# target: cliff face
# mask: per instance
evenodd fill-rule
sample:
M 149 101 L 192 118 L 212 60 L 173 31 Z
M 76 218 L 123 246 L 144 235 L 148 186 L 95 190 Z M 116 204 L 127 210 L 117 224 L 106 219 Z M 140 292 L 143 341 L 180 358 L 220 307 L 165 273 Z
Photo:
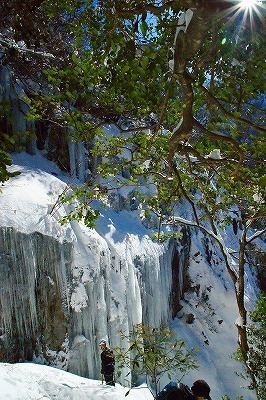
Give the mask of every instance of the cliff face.
M 4 336 L 1 361 L 13 361 L 32 359 L 36 350 L 45 350 L 45 346 L 59 350 L 65 338 L 67 330 L 67 322 L 69 318 L 67 288 L 67 283 L 72 261 L 72 244 L 66 242 L 61 244 L 51 237 L 35 232 L 28 234 L 21 233 L 10 227 L 0 227 L 0 247 L 1 261 L 0 278 L 1 282 L 0 299 L 1 316 L 0 318 Z
M 28 192 L 29 187 L 22 183 L 31 176 L 31 188 L 38 174 L 29 171 L 7 183 L 1 198 L 1 206 L 6 216 L 1 220 L 0 237 L 0 362 L 10 361 L 15 362 L 29 360 L 51 364 L 80 375 L 95 378 L 99 378 L 99 340 L 103 337 L 108 337 L 111 346 L 121 345 L 119 329 L 128 332 L 134 324 L 142 322 L 155 326 L 171 323 L 173 308 L 177 309 L 182 289 L 176 288 L 173 298 L 173 285 L 179 284 L 173 277 L 184 273 L 179 272 L 178 254 L 174 240 L 165 245 L 152 242 L 147 235 L 137 234 L 137 227 L 132 219 L 132 231 L 127 233 L 127 226 L 119 230 L 117 225 L 122 217 L 117 213 L 107 216 L 101 215 L 98 226 L 98 232 L 87 228 L 75 221 L 64 230 L 48 212 L 49 207 L 45 208 L 44 193 L 39 196 L 43 207 L 36 218 L 34 207 L 40 210 L 41 206 L 35 196 L 34 205 L 26 198 L 22 201 L 23 191 Z M 49 176 L 43 175 L 42 180 L 42 188 L 49 191 Z M 16 191 L 17 186 L 21 186 L 21 191 Z M 114 233 L 106 234 L 105 229 Z

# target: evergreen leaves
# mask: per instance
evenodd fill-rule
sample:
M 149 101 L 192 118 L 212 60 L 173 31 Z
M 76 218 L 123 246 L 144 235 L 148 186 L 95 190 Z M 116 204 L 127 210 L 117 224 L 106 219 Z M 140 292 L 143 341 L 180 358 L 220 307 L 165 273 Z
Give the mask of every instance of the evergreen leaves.
M 160 379 L 166 374 L 169 379 L 180 381 L 185 374 L 190 370 L 198 368 L 195 356 L 196 349 L 188 350 L 183 341 L 177 338 L 176 333 L 172 332 L 168 327 L 154 327 L 138 324 L 127 334 L 121 331 L 121 338 L 127 347 L 115 349 L 118 372 L 118 377 L 121 376 L 121 369 L 126 367 L 130 370 L 130 374 L 133 379 L 133 387 L 134 385 L 134 380 L 141 376 L 146 376 L 146 381 L 151 392 L 155 391 L 154 397 L 155 399 L 160 389 Z
M 266 372 L 265 368 L 266 362 L 266 355 L 265 351 L 266 341 L 266 294 L 264 293 L 260 295 L 255 308 L 250 314 L 252 322 L 248 327 L 249 347 L 249 354 L 248 352 L 249 363 L 253 371 L 256 378 L 258 389 L 258 400 L 266 400 L 265 386 L 266 388 Z

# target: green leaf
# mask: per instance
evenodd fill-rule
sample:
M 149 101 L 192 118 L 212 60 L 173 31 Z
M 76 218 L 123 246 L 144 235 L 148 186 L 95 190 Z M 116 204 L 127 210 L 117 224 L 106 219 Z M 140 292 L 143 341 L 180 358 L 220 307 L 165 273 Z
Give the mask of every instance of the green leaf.
M 260 177 L 259 180 L 259 184 L 262 189 L 265 189 L 266 187 L 266 175 L 264 175 Z
M 146 21 L 143 21 L 140 26 L 141 31 L 144 37 L 145 36 L 146 36 L 148 29 L 148 25 Z
M 145 58 L 141 59 L 140 63 L 143 69 L 146 69 L 149 63 L 149 58 L 147 57 L 143 57 Z

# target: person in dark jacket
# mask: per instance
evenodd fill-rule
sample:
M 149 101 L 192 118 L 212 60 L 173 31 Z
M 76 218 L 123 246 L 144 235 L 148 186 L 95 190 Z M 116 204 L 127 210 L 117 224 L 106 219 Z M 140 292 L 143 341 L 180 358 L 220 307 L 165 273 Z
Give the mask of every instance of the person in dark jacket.
M 200 400 L 206 399 L 207 400 L 211 400 L 210 393 L 210 387 L 205 380 L 198 380 L 194 382 L 191 388 L 191 390 L 195 399 Z
M 101 353 L 101 373 L 104 377 L 104 379 L 107 385 L 115 386 L 114 376 L 115 364 L 115 358 L 113 352 L 107 347 L 107 343 L 104 339 L 99 342 Z
M 186 385 L 182 383 L 177 383 L 172 381 L 167 384 L 161 392 L 157 395 L 156 399 L 159 400 L 211 400 L 210 393 L 210 387 L 205 380 L 197 380 L 192 385 L 191 389 Z

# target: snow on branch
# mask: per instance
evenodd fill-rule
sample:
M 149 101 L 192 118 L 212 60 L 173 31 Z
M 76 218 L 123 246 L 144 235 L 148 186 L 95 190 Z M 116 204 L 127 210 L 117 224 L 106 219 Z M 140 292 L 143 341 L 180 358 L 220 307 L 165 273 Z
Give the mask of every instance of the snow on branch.
M 214 231 L 209 229 L 202 225 L 192 221 L 179 217 L 174 216 L 163 224 L 172 223 L 180 223 L 189 226 L 196 227 L 207 234 L 208 235 L 215 240 L 218 244 L 223 254 L 225 260 L 226 266 L 227 269 L 234 283 L 238 282 L 237 281 L 237 278 L 234 267 L 234 263 L 232 259 L 234 251 L 226 246 L 226 245 L 221 234 L 220 234 L 218 230 L 216 235 Z
M 177 38 L 180 32 L 183 31 L 185 34 L 193 16 L 193 11 L 190 9 L 189 9 L 184 12 L 182 12 L 178 20 L 178 23 L 176 28 L 175 37 L 174 39 L 172 51 L 173 57 L 170 61 L 169 59 L 169 66 L 170 70 L 174 71 L 175 59 L 175 53 Z
M 181 14 L 178 20 L 178 24 L 176 30 L 175 38 L 174 43 L 176 43 L 177 37 L 180 31 L 182 31 L 186 32 L 186 31 L 193 16 L 193 11 L 190 9 L 187 10 Z
M 3 39 L 3 36 L 0 32 L 0 45 L 7 48 L 12 48 L 18 51 L 18 52 L 29 53 L 36 55 L 38 55 L 49 58 L 55 58 L 55 56 L 53 54 L 42 51 L 35 51 L 37 50 L 27 48 L 24 41 L 17 42 L 13 39 Z
M 257 238 L 261 236 L 265 233 L 266 233 L 266 228 L 264 229 L 263 229 L 259 231 L 256 232 L 248 238 L 246 239 L 247 243 L 250 243 Z

